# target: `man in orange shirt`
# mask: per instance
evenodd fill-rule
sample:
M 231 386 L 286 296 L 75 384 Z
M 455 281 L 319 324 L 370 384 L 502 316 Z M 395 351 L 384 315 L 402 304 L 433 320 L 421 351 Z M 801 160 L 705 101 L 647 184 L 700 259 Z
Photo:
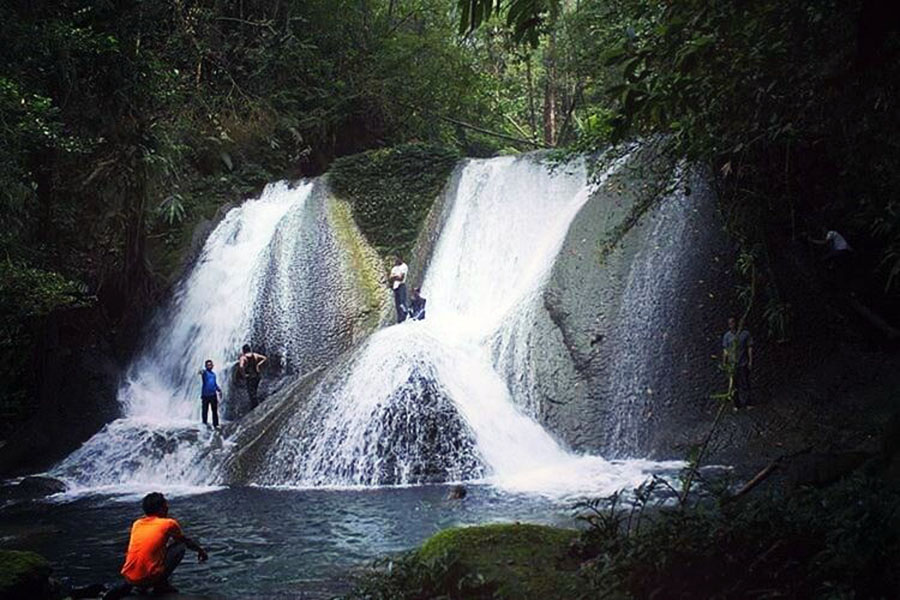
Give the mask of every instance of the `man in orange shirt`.
M 200 563 L 209 558 L 204 549 L 198 544 L 184 535 L 177 521 L 168 517 L 168 504 L 162 493 L 154 492 L 144 497 L 142 505 L 146 516 L 135 521 L 132 526 L 129 544 L 124 564 L 121 571 L 126 582 L 113 588 L 104 596 L 104 600 L 117 600 L 131 593 L 133 587 L 148 589 L 152 587 L 155 594 L 173 593 L 178 591 L 169 582 L 169 578 L 184 556 L 186 548 L 196 551 Z

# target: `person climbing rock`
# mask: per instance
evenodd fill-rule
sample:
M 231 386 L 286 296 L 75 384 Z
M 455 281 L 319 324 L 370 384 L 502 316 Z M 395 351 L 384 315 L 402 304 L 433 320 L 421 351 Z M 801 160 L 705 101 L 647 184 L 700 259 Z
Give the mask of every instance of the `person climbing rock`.
M 822 240 L 807 238 L 811 243 L 825 247 L 825 251 L 821 257 L 821 261 L 832 275 L 834 282 L 844 288 L 853 288 L 855 274 L 852 267 L 853 257 L 853 249 L 842 234 L 834 230 L 828 230 Z
M 205 361 L 205 369 L 200 371 L 201 381 L 202 423 L 208 425 L 207 415 L 210 408 L 212 412 L 213 428 L 218 428 L 219 424 L 218 409 L 218 405 L 221 394 L 221 390 L 217 383 L 215 371 L 213 371 L 214 365 L 213 360 L 209 359 Z
M 408 267 L 403 261 L 402 256 L 396 255 L 394 263 L 394 267 L 391 269 L 388 281 L 392 287 L 394 296 L 397 319 L 397 323 L 404 321 L 407 316 L 407 296 L 406 279 L 408 272 Z
M 168 517 L 169 506 L 164 496 L 158 492 L 153 492 L 143 497 L 142 506 L 145 516 L 134 521 L 124 564 L 120 572 L 126 581 L 114 587 L 103 596 L 104 600 L 117 600 L 130 594 L 134 588 L 138 588 L 142 593 L 152 589 L 154 595 L 176 593 L 177 589 L 171 585 L 169 579 L 183 558 L 187 548 L 197 552 L 198 561 L 203 562 L 207 560 L 208 554 L 201 546 L 183 534 L 179 524 L 176 520 Z
M 753 341 L 749 332 L 745 328 L 738 331 L 737 320 L 731 316 L 728 320 L 728 329 L 723 336 L 722 343 L 723 352 L 722 357 L 723 366 L 729 371 L 734 391 L 734 405 L 736 409 L 750 405 L 750 372 L 752 368 L 753 350 Z
M 828 230 L 825 234 L 824 239 L 819 240 L 808 238 L 811 243 L 818 245 L 822 245 L 826 247 L 826 251 L 822 258 L 823 261 L 830 262 L 848 255 L 853 250 L 844 237 L 838 232 L 834 230 Z
M 426 299 L 420 296 L 420 288 L 417 287 L 412 289 L 410 303 L 408 309 L 409 318 L 413 320 L 425 320 L 425 311 Z
M 261 375 L 260 367 L 266 362 L 267 357 L 261 354 L 253 352 L 249 344 L 245 344 L 242 349 L 242 354 L 239 360 L 238 367 L 241 376 L 245 382 L 251 410 L 256 408 L 258 404 L 258 391 Z

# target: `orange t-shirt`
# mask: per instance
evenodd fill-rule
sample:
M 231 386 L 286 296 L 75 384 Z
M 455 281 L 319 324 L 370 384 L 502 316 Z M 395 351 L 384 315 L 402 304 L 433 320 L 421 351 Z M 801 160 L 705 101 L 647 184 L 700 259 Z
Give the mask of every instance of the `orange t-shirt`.
M 167 540 L 173 535 L 183 536 L 178 523 L 175 519 L 152 516 L 146 516 L 135 521 L 131 530 L 130 540 L 124 565 L 120 571 L 127 581 L 134 584 L 153 579 L 162 574 L 164 570 L 164 562 Z

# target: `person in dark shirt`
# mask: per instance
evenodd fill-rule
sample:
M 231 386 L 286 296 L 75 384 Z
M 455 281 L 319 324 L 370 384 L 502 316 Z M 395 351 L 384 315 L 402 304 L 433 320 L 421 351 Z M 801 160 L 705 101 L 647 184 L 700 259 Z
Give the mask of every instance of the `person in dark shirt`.
M 260 369 L 267 359 L 264 355 L 253 352 L 249 344 L 245 344 L 242 349 L 242 354 L 239 360 L 238 366 L 240 375 L 245 379 L 248 396 L 251 410 L 256 408 L 258 404 L 258 391 L 261 375 Z
M 409 318 L 413 320 L 425 320 L 425 311 L 426 299 L 420 296 L 420 288 L 417 287 L 412 289 L 411 300 L 408 309 Z
M 748 330 L 742 329 L 738 331 L 736 318 L 732 317 L 728 319 L 728 329 L 723 336 L 722 343 L 723 352 L 722 356 L 723 366 L 732 369 L 733 386 L 735 390 L 734 401 L 735 409 L 750 405 L 750 372 L 752 368 L 753 354 L 753 340 Z
M 200 372 L 202 384 L 201 390 L 202 412 L 202 421 L 204 425 L 208 425 L 207 416 L 211 407 L 212 413 L 213 428 L 218 428 L 219 424 L 218 409 L 218 405 L 221 393 L 220 387 L 218 386 L 215 372 L 213 371 L 214 365 L 213 361 L 208 359 L 205 363 L 205 369 Z

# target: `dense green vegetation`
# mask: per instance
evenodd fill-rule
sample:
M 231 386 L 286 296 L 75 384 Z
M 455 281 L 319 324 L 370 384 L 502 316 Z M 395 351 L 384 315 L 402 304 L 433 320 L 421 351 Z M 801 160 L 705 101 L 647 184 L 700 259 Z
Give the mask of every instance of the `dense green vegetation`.
M 408 144 L 389 149 L 375 150 L 338 159 L 333 163 L 329 172 L 329 182 L 336 195 L 351 202 L 356 224 L 381 254 L 409 256 L 424 219 L 436 198 L 441 192 L 459 157 L 456 153 L 441 147 L 418 144 Z
M 791 494 L 773 494 L 729 503 L 722 495 L 719 503 L 700 503 L 689 510 L 669 509 L 639 518 L 642 507 L 608 505 L 587 517 L 592 526 L 582 535 L 580 553 L 588 562 L 584 571 L 592 596 L 699 598 L 752 598 L 775 597 L 814 598 L 891 597 L 899 582 L 891 562 L 900 542 L 900 526 L 896 511 L 898 499 L 894 490 L 884 488 L 883 480 L 856 477 L 825 490 L 806 488 Z
M 0 7 L 0 231 L 7 277 L 36 268 L 74 283 L 82 303 L 94 297 L 113 325 L 129 318 L 138 322 L 180 270 L 197 221 L 213 217 L 220 206 L 253 193 L 268 180 L 325 172 L 335 158 L 410 143 L 424 143 L 469 156 L 552 146 L 590 152 L 634 136 L 663 140 L 672 154 L 705 162 L 716 176 L 733 233 L 741 240 L 761 297 L 759 309 L 779 338 L 786 338 L 792 308 L 783 289 L 792 278 L 778 271 L 771 257 L 805 245 L 805 236 L 821 238 L 823 227 L 839 229 L 857 250 L 854 287 L 871 308 L 892 319 L 900 292 L 900 211 L 896 203 L 898 143 L 898 24 L 875 0 L 730 3 L 542 0 L 423 0 L 102 2 L 67 0 L 60 2 L 9 2 Z M 406 249 L 418 210 L 411 211 L 399 239 L 382 239 L 392 229 L 354 203 L 368 236 L 384 251 Z M 31 349 L 30 331 L 19 312 L 2 312 L 2 347 Z M 19 304 L 15 286 L 3 285 L 4 307 Z M 42 295 L 67 306 L 72 297 L 48 291 Z M 15 381 L 8 369 L 0 381 Z
M 452 4 L 442 0 L 184 1 L 108 1 L 65 0 L 58 2 L 5 1 L 0 8 L 0 236 L 5 264 L 0 292 L 0 396 L 9 400 L 6 417 L 33 410 L 19 370 L 38 351 L 40 323 L 25 307 L 39 296 L 42 314 L 80 301 L 103 313 L 110 334 L 121 331 L 126 349 L 147 313 L 181 270 L 196 222 L 214 217 L 219 207 L 257 192 L 266 181 L 323 173 L 335 157 L 412 142 L 427 142 L 465 153 L 490 154 L 506 147 L 530 148 L 535 144 L 511 129 L 497 103 L 509 98 L 482 65 L 498 62 L 457 36 Z
M 895 198 L 900 181 L 895 164 L 899 156 L 897 94 L 900 83 L 900 23 L 885 4 L 871 0 L 848 2 L 806 0 L 710 3 L 699 0 L 648 3 L 620 0 L 568 3 L 557 0 L 460 0 L 462 31 L 483 28 L 501 19 L 520 39 L 561 56 L 558 67 L 574 80 L 571 118 L 576 124 L 576 139 L 562 137 L 576 149 L 593 150 L 611 141 L 640 136 L 664 135 L 672 153 L 708 164 L 716 178 L 732 231 L 754 263 L 755 282 L 764 298 L 759 307 L 774 334 L 783 339 L 791 310 L 783 298 L 790 276 L 779 271 L 772 256 L 787 250 L 799 255 L 807 236 L 821 239 L 825 228 L 841 230 L 856 250 L 857 276 L 849 285 L 879 309 L 897 317 L 900 264 L 900 216 Z
M 705 600 L 712 598 L 891 598 L 900 584 L 894 565 L 900 542 L 896 490 L 885 489 L 882 480 L 856 476 L 825 490 L 806 488 L 789 495 L 775 494 L 729 502 L 726 495 L 704 496 L 687 511 L 652 493 L 653 482 L 629 496 L 615 494 L 612 498 L 581 504 L 580 518 L 588 525 L 579 532 L 531 525 L 497 525 L 447 530 L 433 536 L 420 549 L 388 560 L 362 576 L 350 598 L 368 599 L 412 598 L 676 598 Z

